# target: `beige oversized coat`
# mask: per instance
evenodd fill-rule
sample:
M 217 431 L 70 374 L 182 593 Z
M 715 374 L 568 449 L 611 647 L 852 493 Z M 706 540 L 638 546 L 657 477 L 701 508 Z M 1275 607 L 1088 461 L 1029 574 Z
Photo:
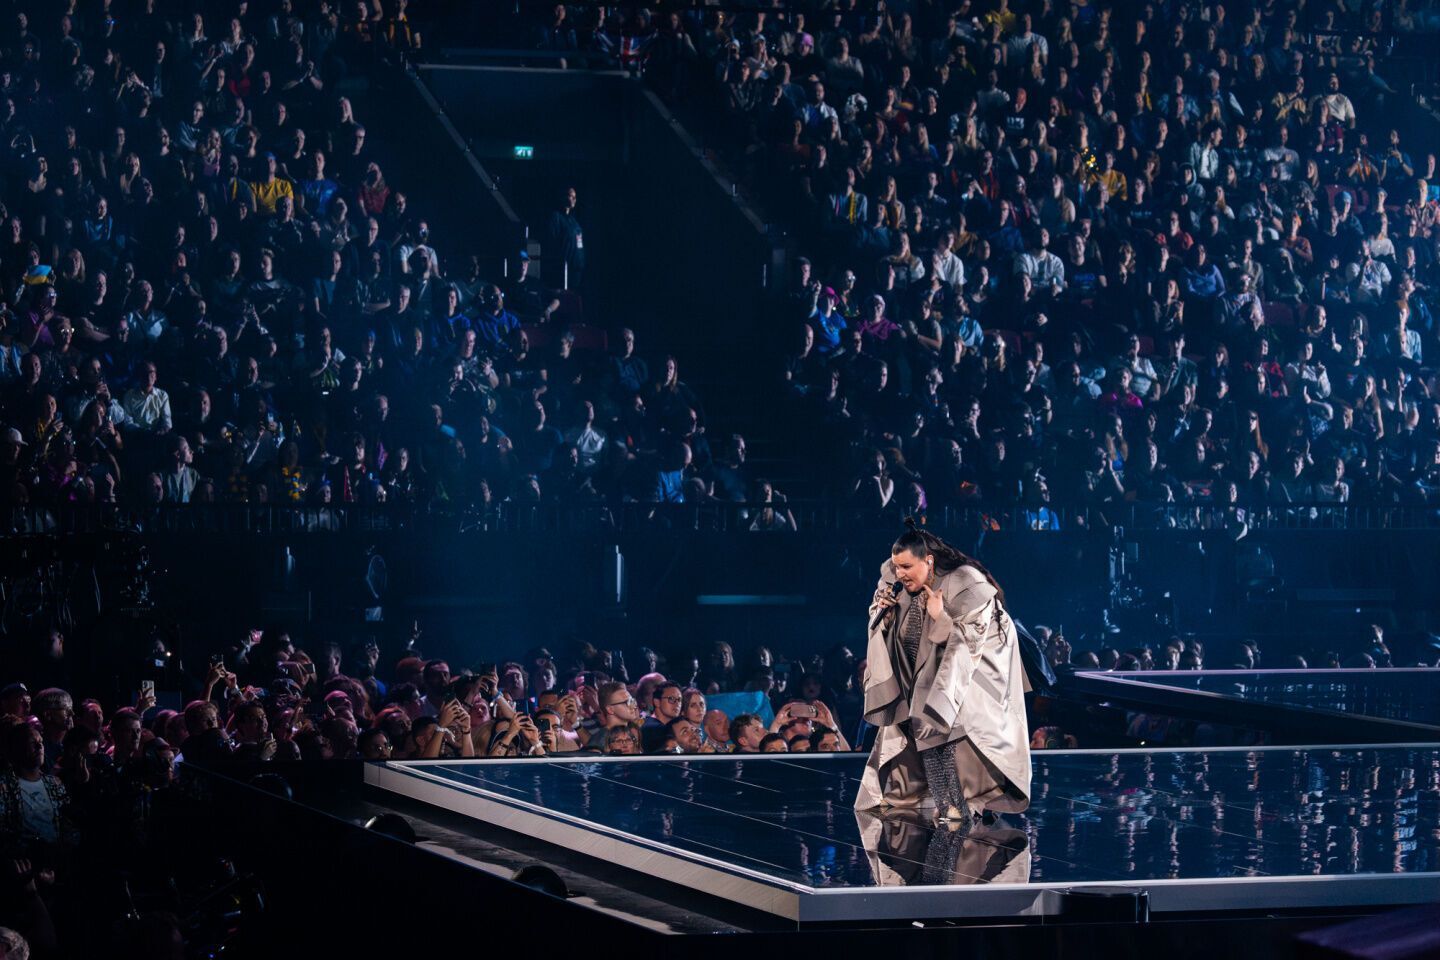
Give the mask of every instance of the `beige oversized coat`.
M 932 621 L 927 614 L 917 662 L 912 672 L 903 650 L 898 629 L 912 603 L 925 601 L 901 591 L 895 613 L 869 633 L 864 695 L 864 718 L 880 729 L 857 794 L 855 809 L 862 810 L 885 806 L 918 806 L 928 799 L 922 764 L 916 752 L 968 737 L 976 752 L 1008 781 L 1006 787 L 1018 803 L 1009 809 L 1024 809 L 1031 792 L 1031 768 L 1024 693 L 1030 689 L 1020 657 L 1015 627 L 989 581 L 976 568 L 966 565 L 938 578 L 945 612 Z M 898 575 L 889 559 L 883 564 L 875 596 L 887 593 Z M 909 719 L 914 745 L 899 724 Z M 879 608 L 872 602 L 870 616 Z

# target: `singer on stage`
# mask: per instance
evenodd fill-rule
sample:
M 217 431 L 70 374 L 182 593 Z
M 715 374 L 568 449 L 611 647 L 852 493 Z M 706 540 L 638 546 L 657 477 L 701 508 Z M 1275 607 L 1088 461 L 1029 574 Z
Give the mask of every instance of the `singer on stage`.
M 1005 608 L 1003 591 L 982 564 L 907 520 L 907 531 L 892 546 L 892 558 L 884 563 L 869 611 L 870 621 L 864 689 L 864 718 L 880 728 L 857 794 L 855 809 L 934 807 L 936 818 L 965 826 L 988 810 L 999 813 L 1023 811 L 1029 804 L 1031 769 L 1024 695 L 1030 687 L 1022 665 L 1015 628 Z

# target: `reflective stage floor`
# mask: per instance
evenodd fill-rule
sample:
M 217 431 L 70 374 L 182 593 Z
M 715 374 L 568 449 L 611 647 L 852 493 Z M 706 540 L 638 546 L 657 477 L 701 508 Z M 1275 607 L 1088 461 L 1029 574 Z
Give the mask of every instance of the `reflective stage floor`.
M 1440 901 L 1440 743 L 1405 746 L 1035 752 L 1031 809 L 965 832 L 953 832 L 919 815 L 857 816 L 850 807 L 865 757 L 851 754 L 748 757 L 677 757 L 394 762 L 366 766 L 366 783 L 706 893 L 802 923 L 1045 916 L 1060 911 L 1064 891 L 1078 887 L 1144 888 L 1152 913 L 1280 910 Z

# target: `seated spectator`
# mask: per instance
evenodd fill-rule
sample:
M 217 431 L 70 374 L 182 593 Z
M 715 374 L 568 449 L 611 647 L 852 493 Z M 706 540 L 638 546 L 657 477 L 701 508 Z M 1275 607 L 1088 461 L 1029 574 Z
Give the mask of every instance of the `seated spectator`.
M 157 387 L 158 373 L 155 364 L 147 362 L 140 366 L 140 382 L 125 394 L 124 409 L 130 423 L 140 430 L 156 434 L 167 434 L 173 426 L 170 398 L 167 392 Z

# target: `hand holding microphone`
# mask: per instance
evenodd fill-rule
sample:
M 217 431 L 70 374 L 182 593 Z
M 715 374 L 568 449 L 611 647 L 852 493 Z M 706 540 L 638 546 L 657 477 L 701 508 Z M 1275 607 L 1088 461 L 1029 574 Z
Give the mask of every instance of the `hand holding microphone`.
M 898 580 L 891 584 L 888 594 L 882 590 L 877 592 L 873 605 L 878 607 L 872 618 L 869 629 L 873 631 L 882 621 L 891 609 L 897 605 L 899 595 L 904 586 Z

